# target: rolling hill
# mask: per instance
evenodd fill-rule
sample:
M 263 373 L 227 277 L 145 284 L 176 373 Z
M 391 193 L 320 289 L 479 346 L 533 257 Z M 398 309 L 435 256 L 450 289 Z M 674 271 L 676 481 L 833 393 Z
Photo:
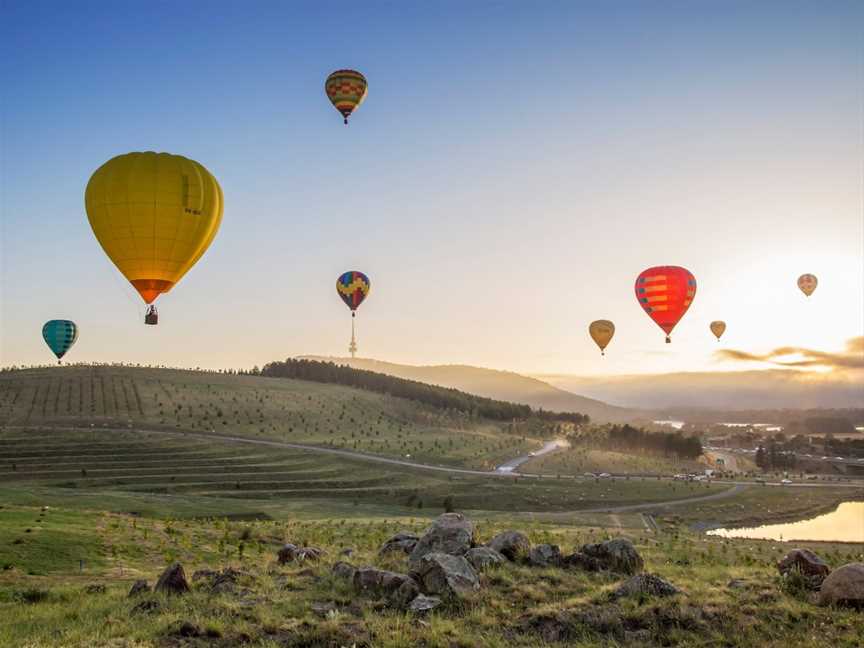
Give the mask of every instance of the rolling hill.
M 465 365 L 441 365 L 419 366 L 390 363 L 372 359 L 336 357 L 304 356 L 304 358 L 331 362 L 338 364 L 459 390 L 487 397 L 516 403 L 520 403 L 547 410 L 565 412 L 569 411 L 588 414 L 593 420 L 601 422 L 625 422 L 639 417 L 640 413 L 626 408 L 609 405 L 599 400 L 589 398 L 561 389 L 541 380 L 510 372 L 482 368 Z
M 602 400 L 628 407 L 660 409 L 679 407 L 698 407 L 716 410 L 848 408 L 864 407 L 864 390 L 859 376 L 837 372 L 825 374 L 781 369 L 727 372 L 694 372 L 598 377 L 538 374 L 536 378 L 545 380 L 560 389 L 576 390 Z

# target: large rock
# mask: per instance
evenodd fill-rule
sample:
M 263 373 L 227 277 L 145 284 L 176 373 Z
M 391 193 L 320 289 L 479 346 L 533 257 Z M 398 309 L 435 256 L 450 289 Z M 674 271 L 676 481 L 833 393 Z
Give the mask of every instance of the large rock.
M 642 571 L 645 563 L 631 541 L 625 538 L 617 538 L 601 543 L 583 545 L 579 553 L 583 554 L 598 561 L 601 569 L 631 575 Z
M 820 605 L 840 605 L 864 609 L 864 563 L 848 563 L 831 572 L 823 581 L 821 587 L 819 601 Z
M 597 572 L 603 570 L 603 564 L 597 559 L 577 551 L 563 558 L 562 562 L 565 567 L 579 569 L 590 572 Z
M 518 561 L 527 557 L 531 547 L 530 542 L 525 534 L 518 531 L 509 530 L 498 534 L 491 539 L 486 545 L 503 555 L 510 561 Z
M 349 563 L 343 561 L 339 561 L 332 566 L 332 574 L 337 578 L 351 582 L 353 582 L 357 570 L 358 569 Z
M 500 553 L 489 547 L 483 546 L 473 548 L 468 551 L 465 556 L 466 560 L 470 563 L 473 568 L 478 571 L 483 571 L 489 568 L 501 565 L 508 560 Z
M 408 610 L 413 614 L 419 616 L 426 615 L 434 609 L 441 605 L 442 602 L 440 598 L 432 596 L 427 596 L 420 594 L 411 601 Z
M 417 582 L 410 578 L 400 583 L 402 584 L 388 595 L 388 602 L 391 606 L 401 610 L 407 609 L 412 601 L 421 593 Z
M 439 552 L 434 552 L 425 555 L 416 564 L 414 574 L 424 593 L 441 595 L 446 598 L 463 598 L 479 588 L 478 576 L 472 567 L 463 556 L 454 556 Z
M 475 545 L 474 538 L 475 530 L 472 522 L 459 513 L 446 513 L 439 516 L 421 537 L 410 554 L 410 561 L 413 565 L 428 554 L 435 552 L 458 556 L 462 556 Z
M 191 590 L 185 576 L 184 568 L 178 563 L 174 563 L 166 569 L 160 576 L 153 591 L 174 594 L 183 594 Z
M 383 543 L 379 551 L 381 555 L 392 552 L 401 552 L 407 554 L 411 554 L 420 539 L 417 535 L 407 532 L 401 531 L 390 538 Z
M 830 572 L 830 567 L 817 555 L 808 549 L 793 549 L 777 563 L 777 569 L 784 578 L 796 573 L 800 575 L 810 589 L 817 590 Z
M 151 589 L 149 585 L 146 580 L 139 579 L 134 582 L 127 596 L 130 598 L 132 598 L 143 594 L 150 593 Z
M 649 596 L 666 597 L 681 593 L 679 589 L 669 582 L 656 575 L 647 573 L 644 573 L 633 576 L 616 589 L 611 595 L 613 599 L 636 596 Z
M 398 573 L 367 566 L 356 569 L 353 581 L 356 589 L 361 592 L 376 595 L 391 596 L 404 582 L 413 580 L 410 576 Z
M 299 547 L 290 543 L 286 543 L 277 553 L 278 563 L 283 564 L 294 562 L 313 561 L 319 560 L 324 553 L 323 550 L 313 547 Z
M 545 544 L 539 544 L 531 548 L 528 555 L 528 561 L 532 566 L 543 567 L 553 567 L 560 566 L 563 560 L 560 549 L 557 545 Z

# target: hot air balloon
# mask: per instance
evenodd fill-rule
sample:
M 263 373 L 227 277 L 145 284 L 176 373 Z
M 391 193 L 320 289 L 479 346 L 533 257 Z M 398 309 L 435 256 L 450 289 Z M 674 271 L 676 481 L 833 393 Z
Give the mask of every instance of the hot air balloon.
M 605 349 L 614 335 L 615 329 L 613 322 L 606 320 L 595 320 L 589 326 L 589 334 L 601 350 L 601 355 L 605 355 Z
M 724 321 L 712 321 L 709 326 L 710 330 L 716 337 L 718 342 L 726 329 L 726 325 Z
M 46 343 L 58 359 L 58 365 L 63 357 L 75 343 L 78 337 L 78 328 L 76 324 L 69 320 L 50 320 L 43 325 L 42 334 Z
M 343 115 L 345 125 L 348 125 L 348 118 L 352 113 L 366 98 L 368 87 L 365 77 L 358 71 L 347 69 L 342 69 L 334 72 L 329 75 L 325 83 L 325 91 L 329 99 L 336 109 Z
M 336 286 L 338 294 L 351 311 L 352 319 L 352 333 L 351 342 L 348 349 L 353 359 L 357 349 L 355 337 L 354 320 L 356 314 L 356 310 L 364 300 L 369 293 L 371 284 L 368 278 L 364 273 L 357 271 L 347 271 L 341 275 L 337 280 Z
M 797 284 L 800 290 L 808 297 L 814 292 L 818 284 L 818 281 L 815 275 L 807 273 L 802 275 L 798 279 Z
M 666 334 L 666 342 L 671 343 L 670 333 L 686 312 L 694 299 L 696 291 L 696 281 L 693 275 L 684 268 L 676 266 L 657 266 L 645 270 L 636 278 L 635 291 L 637 300 L 645 311 Z
M 200 258 L 214 239 L 221 223 L 223 208 L 223 193 L 214 176 L 200 163 L 177 155 L 149 152 L 132 152 L 111 159 L 96 170 L 88 182 L 85 193 L 85 203 L 89 221 L 95 235 L 106 254 L 139 293 L 147 306 L 146 324 L 157 324 L 158 318 L 153 301 L 162 293 L 170 291 Z

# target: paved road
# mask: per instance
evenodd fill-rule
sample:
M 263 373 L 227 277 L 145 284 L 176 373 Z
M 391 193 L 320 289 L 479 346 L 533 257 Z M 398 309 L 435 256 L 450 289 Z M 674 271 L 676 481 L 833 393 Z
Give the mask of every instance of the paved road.
M 513 472 L 521 465 L 535 457 L 544 455 L 562 448 L 570 447 L 568 442 L 561 440 L 555 440 L 546 443 L 541 449 L 533 453 L 515 458 L 498 466 L 495 471 L 504 473 Z

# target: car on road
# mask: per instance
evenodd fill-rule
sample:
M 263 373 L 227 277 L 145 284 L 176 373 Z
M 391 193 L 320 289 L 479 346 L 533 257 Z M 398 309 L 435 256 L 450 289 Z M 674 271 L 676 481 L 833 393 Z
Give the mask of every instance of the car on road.
M 536 453 L 534 452 L 529 452 L 528 456 L 531 457 L 535 457 L 536 455 Z
M 843 457 L 838 456 L 833 458 L 836 460 L 843 461 L 845 461 L 845 458 Z
M 600 473 L 598 476 L 599 478 L 604 479 L 611 478 L 611 474 L 609 473 L 603 472 L 605 473 Z
M 782 479 L 780 483 L 783 485 L 788 485 L 793 483 L 791 480 L 787 479 Z

